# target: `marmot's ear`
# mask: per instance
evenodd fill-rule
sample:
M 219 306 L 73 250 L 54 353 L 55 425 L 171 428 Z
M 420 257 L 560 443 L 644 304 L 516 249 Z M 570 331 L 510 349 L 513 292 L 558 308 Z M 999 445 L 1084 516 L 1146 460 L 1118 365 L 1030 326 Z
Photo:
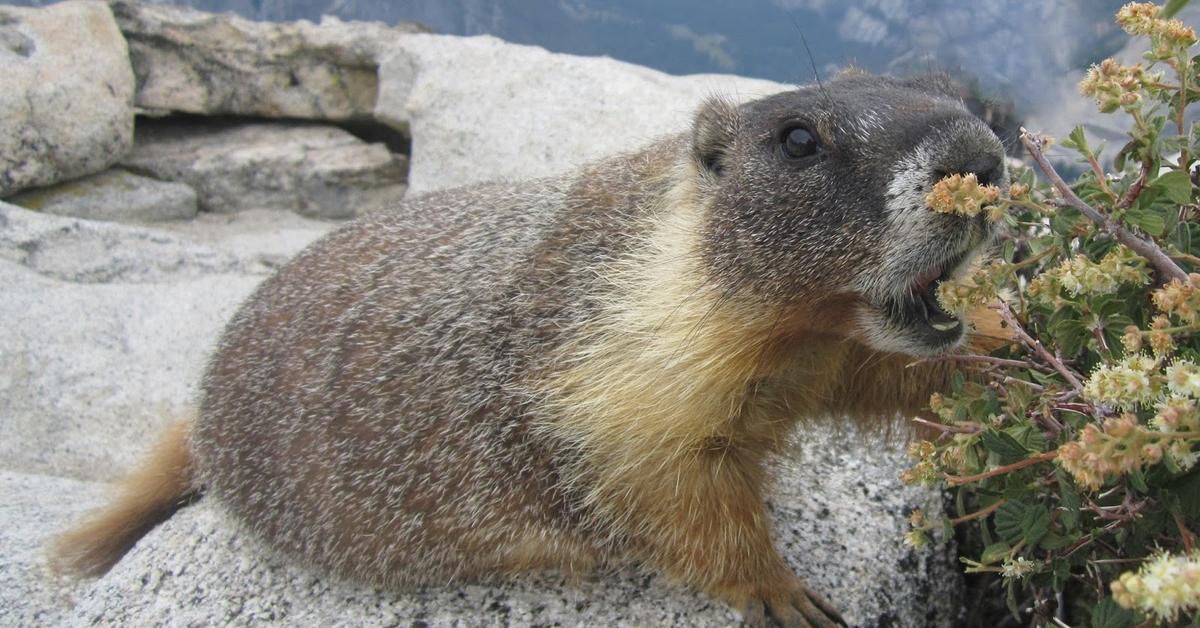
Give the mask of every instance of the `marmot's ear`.
M 692 154 L 698 166 L 704 171 L 716 176 L 721 176 L 725 170 L 727 157 L 732 154 L 739 124 L 738 107 L 729 100 L 721 97 L 712 96 L 706 99 L 694 116 L 692 135 Z

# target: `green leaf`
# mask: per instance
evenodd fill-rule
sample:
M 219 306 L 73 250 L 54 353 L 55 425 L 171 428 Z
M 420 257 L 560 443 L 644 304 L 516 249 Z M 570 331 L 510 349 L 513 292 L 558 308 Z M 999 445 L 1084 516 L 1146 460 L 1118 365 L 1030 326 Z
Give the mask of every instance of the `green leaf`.
M 1178 12 L 1189 4 L 1190 0 L 1168 0 L 1161 12 L 1161 16 L 1164 18 L 1170 18 L 1175 16 Z
M 1046 536 L 1049 531 L 1049 526 L 1051 519 L 1051 515 L 1047 508 L 1040 505 L 1036 505 L 1027 509 L 1021 522 L 1024 540 L 1031 546 L 1036 545 Z
M 1028 508 L 1020 502 L 1008 501 L 994 512 L 994 523 L 996 531 L 1000 538 L 1011 545 L 1020 542 L 1023 538 L 1022 522 Z
M 995 453 L 999 456 L 1001 464 L 1008 464 L 1025 458 L 1029 452 L 1027 448 L 1009 434 L 991 429 L 987 429 L 980 434 L 981 442 L 988 450 Z
M 1039 547 L 1045 550 L 1050 551 L 1064 548 L 1072 544 L 1075 540 L 1070 537 L 1049 531 L 1040 539 Z
M 1013 617 L 1019 621 L 1021 620 L 1020 607 L 1017 599 L 1016 592 L 1017 579 L 1011 579 L 1006 582 L 1006 595 L 1005 597 L 1006 605 Z
M 1182 513 L 1187 520 L 1200 520 L 1200 469 L 1175 480 L 1166 486 L 1166 490 L 1173 493 L 1177 496 Z
M 1193 123 L 1189 130 L 1189 141 L 1190 153 L 1195 156 L 1200 149 L 1200 126 Z M 1200 64 L 1200 55 L 1192 58 L 1192 63 L 1193 73 L 1198 64 Z
M 1147 209 L 1139 209 L 1131 208 L 1125 215 L 1125 220 L 1130 224 L 1137 227 L 1148 234 L 1155 236 L 1162 236 L 1166 229 L 1166 220 L 1164 216 L 1158 212 Z
M 1063 147 L 1075 150 L 1086 158 L 1092 154 L 1087 142 L 1086 136 L 1082 126 L 1075 126 L 1068 135 L 1068 137 L 1060 142 Z
M 1175 170 L 1166 173 L 1156 178 L 1150 186 L 1162 190 L 1168 199 L 1177 204 L 1190 203 L 1192 194 L 1192 186 L 1187 171 Z
M 1139 618 L 1133 611 L 1121 607 L 1112 598 L 1105 598 L 1092 608 L 1091 624 L 1092 628 L 1128 628 L 1135 625 Z
M 979 447 L 971 446 L 965 449 L 965 468 L 971 470 L 971 475 L 982 471 L 984 464 L 979 455 Z
M 1056 468 L 1056 476 L 1058 480 L 1061 510 L 1059 520 L 1067 531 L 1073 531 L 1079 523 L 1081 503 L 1081 499 L 1072 482 L 1060 468 Z
M 1143 474 L 1141 470 L 1136 469 L 1131 471 L 1126 475 L 1135 489 L 1143 493 L 1149 492 L 1149 489 L 1147 485 Z
M 965 377 L 961 371 L 956 370 L 951 377 L 952 383 L 952 389 L 955 394 L 961 391 L 965 383 Z
M 1008 554 L 1011 550 L 1011 546 L 1003 542 L 998 542 L 992 544 L 985 548 L 979 561 L 983 564 L 990 564 L 1002 561 Z
M 1070 565 L 1068 561 L 1063 559 L 1057 559 L 1053 561 L 1051 569 L 1052 575 L 1052 581 L 1055 591 L 1062 592 L 1068 582 L 1071 580 Z
M 1170 240 L 1178 249 L 1186 253 L 1192 253 L 1192 244 L 1191 223 L 1187 222 L 1180 222 L 1173 231 Z
M 1047 444 L 1046 440 L 1041 431 L 1031 424 L 1022 424 L 1007 429 L 1003 432 L 1008 434 L 1028 452 L 1042 452 L 1046 450 Z M 1013 388 L 1019 387 L 1021 385 L 1013 385 Z
M 1075 225 L 1085 219 L 1078 211 L 1068 207 L 1059 207 L 1051 217 L 1050 224 L 1051 230 L 1060 235 L 1068 236 L 1072 235 Z

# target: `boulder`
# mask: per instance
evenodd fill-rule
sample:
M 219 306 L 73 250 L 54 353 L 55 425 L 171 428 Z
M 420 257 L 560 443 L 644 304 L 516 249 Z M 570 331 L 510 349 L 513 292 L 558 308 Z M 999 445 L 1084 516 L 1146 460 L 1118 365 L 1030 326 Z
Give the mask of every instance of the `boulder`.
M 79 179 L 21 193 L 7 199 L 10 203 L 49 214 L 77 217 L 92 220 L 122 222 L 154 222 L 192 218 L 197 214 L 197 192 L 185 184 L 161 181 L 136 175 L 118 168 Z
M 571 583 L 552 574 L 497 583 L 432 586 L 409 592 L 379 590 L 340 580 L 274 555 L 211 503 L 203 500 L 182 510 L 144 538 L 112 571 L 78 592 L 79 603 L 66 615 L 72 625 L 337 625 L 375 627 L 403 625 L 462 626 L 528 625 L 663 626 L 729 627 L 738 623 L 738 614 L 722 603 L 628 565 Z M 905 458 L 895 447 L 881 447 L 857 433 L 809 440 L 798 454 L 803 463 L 786 466 L 774 499 L 781 550 L 797 572 L 844 609 L 847 620 L 854 626 L 949 626 L 957 624 L 957 580 L 948 557 L 935 550 L 914 551 L 894 542 L 908 526 L 905 514 L 910 507 L 937 508 L 940 500 L 933 493 L 902 487 L 891 470 Z
M 660 136 L 687 129 L 692 114 L 706 96 L 720 95 L 742 101 L 789 89 L 784 84 L 727 75 L 672 76 L 651 69 L 609 59 L 556 54 L 538 47 L 510 44 L 490 36 L 460 37 L 419 34 L 398 38 L 382 57 L 379 96 L 374 115 L 381 121 L 397 127 L 408 126 L 412 136 L 412 160 L 408 190 L 413 194 L 494 179 L 523 179 L 561 172 L 593 159 L 637 148 Z
M 134 462 L 139 451 L 165 422 L 188 414 L 210 347 L 239 303 L 278 264 L 282 243 L 289 243 L 291 255 L 332 226 L 310 221 L 308 230 L 244 229 L 238 224 L 202 224 L 212 238 L 228 239 L 237 233 L 241 254 L 202 242 L 196 235 L 47 215 L 0 203 L 0 318 L 6 330 L 0 337 L 0 452 L 5 468 L 43 474 L 112 479 Z
M 738 616 L 722 604 L 628 565 L 573 583 L 551 575 L 502 583 L 436 586 L 409 592 L 381 591 L 339 580 L 267 552 L 203 498 L 153 530 L 107 576 L 57 589 L 40 575 L 39 543 L 77 512 L 98 502 L 105 481 L 131 466 L 165 423 L 193 412 L 197 384 L 211 347 L 239 303 L 283 260 L 333 225 L 280 210 L 339 217 L 400 197 L 402 161 L 335 128 L 302 123 L 238 124 L 163 119 L 139 125 L 137 149 L 124 163 L 132 172 L 185 182 L 198 192 L 202 208 L 237 214 L 202 212 L 196 219 L 138 227 L 48 215 L 0 203 L 0 322 L 0 451 L 7 473 L 0 473 L 0 531 L 0 567 L 0 624 L 226 624 L 391 626 L 399 624 L 732 625 Z M 409 35 L 398 39 L 385 59 L 376 112 L 398 127 L 411 122 L 419 189 L 424 191 L 481 180 L 545 175 L 612 152 L 629 150 L 664 133 L 682 131 L 698 102 L 713 92 L 742 100 L 786 88 L 782 85 L 733 77 L 674 77 L 612 60 L 576 58 L 487 39 Z M 949 546 L 909 548 L 900 543 L 911 509 L 940 512 L 939 492 L 900 485 L 896 476 L 908 463 L 900 445 L 815 421 L 806 425 L 795 457 L 779 464 L 779 483 L 771 498 L 780 550 L 795 570 L 844 609 L 852 625 L 956 625 L 961 607 L 962 583 Z
M 319 26 L 310 22 L 274 23 L 248 21 L 232 14 L 212 14 L 181 7 L 124 0 L 115 0 L 110 4 L 128 43 L 137 85 L 136 105 L 143 108 L 212 115 L 219 114 L 281 118 L 340 120 L 371 117 L 377 94 L 377 58 L 382 45 L 403 34 L 423 30 L 415 24 L 401 24 L 392 27 L 372 22 L 346 23 L 331 17 L 323 18 Z
M 45 545 L 52 535 L 62 528 L 63 524 L 86 509 L 98 507 L 104 502 L 106 484 L 80 481 L 60 477 L 0 470 L 0 519 L 3 523 L 0 527 L 0 626 L 63 626 L 70 613 L 73 586 L 55 582 L 48 574 L 44 564 Z
M 226 214 L 251 209 L 287 209 L 304 215 L 326 218 L 349 218 L 399 201 L 405 190 L 406 157 L 390 153 L 382 144 L 368 144 L 338 127 L 308 123 L 230 123 L 144 119 L 139 122 L 134 150 L 121 161 L 123 166 L 158 179 L 185 183 L 197 190 L 201 210 Z
M 125 42 L 107 6 L 99 2 L 71 1 L 40 8 L 0 7 L 0 194 L 1 198 L 28 187 L 41 186 L 103 170 L 117 160 L 131 145 L 134 119 L 133 100 L 134 81 Z
M 8 323 L 0 348 L 0 454 L 8 468 L 27 474 L 109 481 L 134 464 L 165 423 L 190 415 L 204 362 L 225 321 L 275 263 L 251 263 L 253 250 L 274 259 L 294 252 L 332 226 L 282 212 L 251 212 L 231 216 L 203 214 L 197 220 L 164 224 L 168 229 L 136 227 L 51 216 L 0 204 L 0 285 L 6 287 L 0 317 Z M 704 596 L 628 566 L 575 583 L 551 576 L 495 584 L 434 587 L 415 592 L 379 591 L 298 566 L 263 549 L 204 499 L 154 530 L 107 576 L 56 593 L 45 580 L 30 584 L 38 594 L 23 594 L 10 612 L 15 619 L 65 616 L 64 623 L 125 625 L 241 623 L 385 626 L 415 622 L 485 625 L 506 623 L 731 625 L 737 614 Z M 938 513 L 941 496 L 935 491 L 902 486 L 896 477 L 907 461 L 900 445 L 827 425 L 811 424 L 792 457 L 778 466 L 779 483 L 771 498 L 780 550 L 798 572 L 843 608 L 853 625 L 955 625 L 962 583 L 946 547 L 909 548 L 900 543 L 912 508 Z M 64 528 L 83 506 L 96 504 L 102 487 L 37 481 L 28 488 L 45 494 L 13 498 L 19 506 L 0 516 L 17 517 L 14 530 L 33 529 L 32 516 L 43 531 L 27 541 L 39 544 L 46 528 Z M 14 573 L 39 574 L 41 553 L 20 552 L 7 559 Z M 280 250 L 280 237 L 290 240 L 289 250 Z

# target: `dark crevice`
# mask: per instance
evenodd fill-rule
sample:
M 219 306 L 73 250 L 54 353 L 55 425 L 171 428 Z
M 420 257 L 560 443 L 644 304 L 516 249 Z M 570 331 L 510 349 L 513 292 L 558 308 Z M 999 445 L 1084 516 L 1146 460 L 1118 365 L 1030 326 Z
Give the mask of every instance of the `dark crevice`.
M 211 128 L 215 131 L 247 124 L 299 124 L 335 126 L 344 130 L 365 142 L 383 144 L 390 152 L 411 157 L 411 137 L 407 134 L 370 118 L 336 121 L 293 118 L 271 118 L 252 116 L 220 115 L 215 116 L 185 113 L 172 112 L 166 115 L 139 115 L 136 120 L 135 135 L 138 127 L 159 129 L 177 125 L 194 128 L 203 127 Z

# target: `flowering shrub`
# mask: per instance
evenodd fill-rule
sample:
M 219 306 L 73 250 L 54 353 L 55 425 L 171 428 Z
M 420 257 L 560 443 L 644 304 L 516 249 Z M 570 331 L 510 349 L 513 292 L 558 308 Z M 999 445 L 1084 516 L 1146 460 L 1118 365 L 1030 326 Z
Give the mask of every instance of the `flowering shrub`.
M 1200 552 L 1195 534 L 1200 530 L 1200 226 L 1200 189 L 1193 171 L 1200 148 L 1200 131 L 1184 118 L 1188 105 L 1200 98 L 1200 57 L 1190 54 L 1197 40 L 1194 30 L 1169 14 L 1184 3 L 1175 1 L 1167 8 L 1141 2 L 1121 7 L 1116 20 L 1129 34 L 1150 39 L 1144 62 L 1129 67 L 1111 59 L 1092 67 L 1079 87 L 1104 112 L 1131 116 L 1132 130 L 1109 172 L 1102 165 L 1079 127 L 1060 146 L 1077 154 L 1089 168 L 1073 185 L 1064 182 L 1045 157 L 1049 139 L 1023 131 L 1022 142 L 1047 183 L 1038 183 L 1032 168 L 1016 173 L 1006 196 L 968 175 L 946 177 L 926 199 L 934 211 L 985 217 L 1004 226 L 998 258 L 938 287 L 938 298 L 948 310 L 991 307 L 1008 334 L 992 354 L 935 358 L 961 362 L 951 393 L 933 396 L 929 407 L 939 420 L 917 419 L 931 435 L 909 448 L 917 463 L 902 476 L 906 482 L 943 483 L 954 490 L 956 512 L 942 521 L 914 511 L 907 542 L 919 545 L 957 529 L 980 542 L 961 559 L 969 573 L 991 574 L 991 585 L 1022 624 L 1106 627 L 1200 624 Z

